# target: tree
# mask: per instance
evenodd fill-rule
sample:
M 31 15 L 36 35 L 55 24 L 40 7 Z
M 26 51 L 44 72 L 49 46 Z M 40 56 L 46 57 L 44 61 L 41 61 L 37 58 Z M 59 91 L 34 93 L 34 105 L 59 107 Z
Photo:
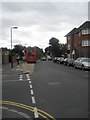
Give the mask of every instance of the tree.
M 43 49 L 42 49 L 38 47 L 36 47 L 36 59 L 39 59 L 43 56 L 44 52 L 43 54 Z
M 52 52 L 51 46 L 45 48 L 45 53 L 48 55 L 50 55 Z
M 59 44 L 59 40 L 53 37 L 49 40 L 49 46 L 50 44 L 52 54 L 55 56 L 60 56 L 60 49 L 58 48 L 60 48 Z
M 21 59 L 23 55 L 24 56 L 23 50 L 25 50 L 25 46 L 23 46 L 20 44 L 16 45 L 15 44 L 13 51 L 12 49 L 13 54 L 17 54 L 15 55 L 20 56 Z
M 60 54 L 65 56 L 67 52 L 67 44 L 61 44 L 60 42 Z
M 45 52 L 47 55 L 51 55 L 52 53 L 52 57 L 53 56 L 56 57 L 54 56 L 59 57 L 63 55 L 65 56 L 67 52 L 67 44 L 63 44 L 59 43 L 59 40 L 53 37 L 49 40 L 49 46 L 45 48 Z

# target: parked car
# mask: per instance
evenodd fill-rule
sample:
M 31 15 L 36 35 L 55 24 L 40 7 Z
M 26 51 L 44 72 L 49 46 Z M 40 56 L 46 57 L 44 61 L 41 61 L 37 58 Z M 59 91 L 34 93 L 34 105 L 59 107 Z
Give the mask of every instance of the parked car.
M 64 57 L 60 57 L 60 63 L 64 63 Z
M 64 62 L 64 58 L 62 57 L 55 57 L 53 60 L 53 62 L 62 63 Z
M 57 58 L 57 63 L 60 63 L 60 57 Z
M 74 60 L 75 59 L 69 58 L 67 60 L 67 65 L 69 66 L 73 66 Z
M 73 64 L 75 68 L 80 68 L 84 70 L 85 69 L 90 69 L 90 58 L 87 58 L 81 57 L 79 58 L 78 58 L 75 60 Z
M 58 57 L 57 59 L 57 63 L 64 63 L 64 58 L 62 57 Z
M 48 56 L 47 59 L 50 61 L 52 61 L 52 57 Z
M 41 60 L 42 61 L 46 61 L 48 59 L 46 57 L 42 57 Z
M 67 65 L 67 58 L 65 58 L 64 61 L 64 65 Z
M 56 56 L 53 60 L 54 64 L 55 63 L 57 62 L 57 58 Z

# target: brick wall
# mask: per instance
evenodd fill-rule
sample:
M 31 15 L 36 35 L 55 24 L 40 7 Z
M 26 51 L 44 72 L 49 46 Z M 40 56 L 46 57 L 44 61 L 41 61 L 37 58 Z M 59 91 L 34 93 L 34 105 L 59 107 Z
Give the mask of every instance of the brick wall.
M 90 46 L 84 46 L 83 48 L 82 44 L 82 40 L 90 40 L 90 35 L 80 35 L 79 37 L 79 33 L 77 33 L 75 34 L 70 36 L 70 41 L 69 39 L 70 47 L 70 58 L 72 58 L 72 53 L 75 48 L 76 53 L 75 56 L 75 58 L 82 57 L 90 57 Z M 68 36 L 67 38 L 67 48 L 68 46 Z
M 9 55 L 5 55 L 5 64 L 8 64 L 9 62 Z

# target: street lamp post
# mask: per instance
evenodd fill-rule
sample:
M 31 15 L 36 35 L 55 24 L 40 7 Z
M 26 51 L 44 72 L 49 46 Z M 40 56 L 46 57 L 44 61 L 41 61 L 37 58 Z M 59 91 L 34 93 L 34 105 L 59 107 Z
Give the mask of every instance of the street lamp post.
M 12 29 L 17 29 L 19 27 L 11 27 L 11 66 L 13 69 L 13 65 L 12 54 Z
M 26 45 L 28 44 L 24 44 L 24 49 L 23 52 L 24 54 L 23 59 L 24 63 L 26 59 L 26 46 L 25 45 Z

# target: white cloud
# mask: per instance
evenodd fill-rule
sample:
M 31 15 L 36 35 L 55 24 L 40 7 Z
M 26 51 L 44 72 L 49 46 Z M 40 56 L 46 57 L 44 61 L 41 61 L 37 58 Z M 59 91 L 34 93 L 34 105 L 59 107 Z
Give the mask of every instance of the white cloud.
M 2 31 L 3 38 L 3 42 L 0 43 L 0 46 L 2 46 L 5 44 L 3 43 L 4 41 L 6 44 L 8 40 L 8 42 L 7 47 L 9 46 L 10 48 L 10 28 L 13 26 L 18 26 L 18 28 L 17 30 L 13 30 L 13 44 L 16 44 L 20 43 L 24 45 L 24 44 L 28 44 L 33 45 L 44 48 L 47 46 L 48 46 L 49 40 L 51 37 L 55 37 L 60 40 L 61 43 L 65 43 L 66 41 L 64 36 L 72 29 L 75 27 L 78 27 L 87 20 L 88 20 L 88 3 L 80 2 L 81 3 L 77 2 L 58 2 L 60 3 L 54 2 L 34 2 L 36 3 L 28 2 L 14 2 L 16 3 L 10 2 L 6 2 L 8 3 L 3 2 L 2 9 L 3 10 L 2 23 L 3 28 Z

